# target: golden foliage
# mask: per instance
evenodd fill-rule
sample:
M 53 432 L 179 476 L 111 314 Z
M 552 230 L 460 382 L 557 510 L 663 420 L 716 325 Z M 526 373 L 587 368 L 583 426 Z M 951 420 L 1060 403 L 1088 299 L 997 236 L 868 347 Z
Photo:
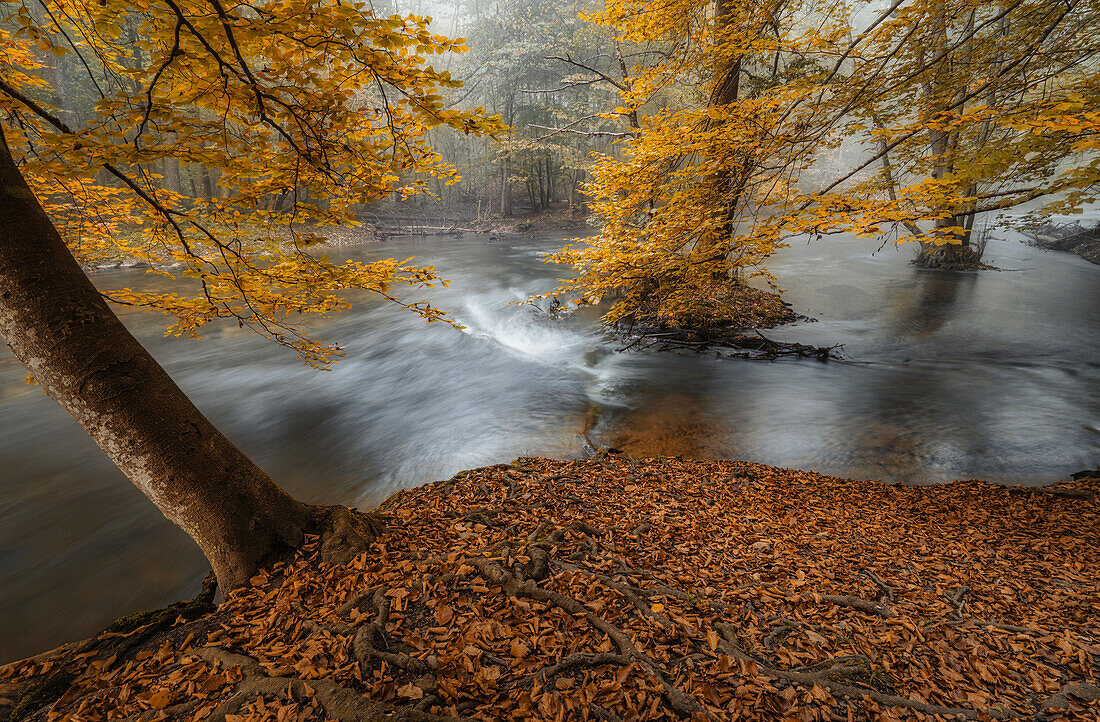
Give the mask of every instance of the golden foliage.
M 903 225 L 900 240 L 918 239 L 927 246 L 969 243 L 977 215 L 1007 210 L 1042 198 L 1046 203 L 1035 215 L 1076 212 L 1095 199 L 1100 180 L 1100 4 L 1093 0 L 1056 4 L 1036 0 L 1006 4 L 964 0 L 911 0 L 873 11 L 860 4 L 707 2 L 684 0 L 657 4 L 612 0 L 592 20 L 612 26 L 623 39 L 660 49 L 661 62 L 630 69 L 618 114 L 643 115 L 617 157 L 597 158 L 588 190 L 601 231 L 553 257 L 576 271 L 555 290 L 586 304 L 615 298 L 607 317 L 611 323 L 630 316 L 658 288 L 665 320 L 697 312 L 709 278 L 759 276 L 772 280 L 764 262 L 792 238 L 843 232 L 875 237 Z M 670 107 L 650 109 L 657 98 Z M 836 167 L 842 149 L 850 154 Z
M 663 98 L 670 106 L 645 112 L 631 138 L 622 143 L 621 156 L 596 159 L 588 188 L 592 209 L 601 226 L 599 235 L 566 249 L 551 260 L 573 266 L 577 275 L 563 282 L 554 294 L 575 294 L 577 303 L 597 303 L 612 296 L 616 300 L 606 317 L 612 324 L 632 315 L 658 292 L 661 322 L 707 315 L 709 289 L 719 279 L 773 278 L 763 263 L 784 243 L 783 229 L 758 214 L 761 209 L 785 203 L 798 172 L 812 160 L 814 119 L 809 101 L 816 88 L 806 80 L 816 67 L 805 59 L 813 51 L 835 50 L 841 39 L 836 21 L 830 17 L 811 29 L 796 19 L 814 10 L 814 3 L 680 2 L 645 5 L 633 2 L 609 2 L 604 12 L 592 19 L 611 25 L 625 40 L 667 47 L 662 62 L 630 69 L 618 114 L 646 110 L 646 105 Z
M 380 16 L 365 3 L 334 0 L 274 0 L 245 4 L 224 4 L 219 0 L 53 0 L 39 17 L 18 5 L 0 29 L 0 110 L 6 115 L 5 130 L 25 174 L 82 262 L 122 256 L 146 261 L 161 273 L 195 278 L 188 294 L 136 292 L 125 288 L 107 293 L 113 301 L 164 310 L 177 318 L 170 331 L 191 336 L 214 318 L 232 318 L 296 349 L 306 362 L 322 365 L 339 355 L 339 348 L 312 340 L 294 324 L 303 313 L 325 315 L 348 306 L 340 291 L 359 287 L 394 299 L 394 288 L 438 283 L 433 270 L 391 260 L 374 263 L 334 263 L 307 250 L 323 239 L 310 229 L 355 224 L 355 205 L 425 191 L 427 176 L 455 183 L 458 175 L 427 142 L 427 130 L 443 124 L 476 135 L 495 132 L 503 126 L 480 109 L 466 113 L 447 108 L 441 92 L 461 84 L 429 63 L 430 56 L 466 50 L 462 42 L 430 33 L 424 16 Z M 50 107 L 50 58 L 75 53 L 88 72 L 79 89 L 95 94 L 79 125 L 68 112 Z M 164 189 L 163 175 L 169 166 L 200 171 L 214 181 L 213 193 L 184 193 Z M 443 318 L 441 312 L 424 303 L 406 304 L 429 321 Z

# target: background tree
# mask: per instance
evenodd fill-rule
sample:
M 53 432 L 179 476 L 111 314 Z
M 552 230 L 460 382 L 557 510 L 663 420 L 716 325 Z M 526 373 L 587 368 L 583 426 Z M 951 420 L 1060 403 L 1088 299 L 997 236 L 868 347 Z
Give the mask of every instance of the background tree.
M 444 95 L 457 108 L 473 109 L 480 105 L 500 115 L 510 129 L 491 143 L 444 126 L 431 130 L 432 143 L 459 170 L 466 182 L 458 185 L 432 187 L 437 198 L 420 197 L 391 203 L 393 211 L 415 205 L 418 210 L 468 218 L 493 214 L 506 217 L 541 212 L 560 204 L 568 204 L 578 216 L 584 211 L 582 188 L 592 152 L 609 152 L 613 140 L 623 135 L 614 120 L 606 118 L 604 110 L 615 105 L 618 90 L 597 74 L 605 69 L 617 77 L 620 73 L 609 29 L 583 20 L 581 15 L 598 7 L 590 0 L 564 4 L 533 0 L 458 0 L 435 5 L 435 25 L 467 36 L 471 51 L 455 58 L 450 68 L 455 77 L 463 79 L 464 87 Z
M 806 206 L 820 209 L 831 205 L 838 211 L 836 228 L 874 232 L 880 223 L 905 225 L 903 239 L 921 242 L 917 263 L 925 266 L 967 268 L 979 265 L 980 254 L 971 247 L 976 219 L 1028 204 L 1032 223 L 1052 212 L 1074 212 L 1093 200 L 1100 175 L 1100 157 L 1096 156 L 1100 91 L 1100 5 L 1089 1 L 988 3 L 971 0 L 920 0 L 893 4 L 875 25 L 855 36 L 848 64 L 832 86 L 823 112 L 841 120 L 836 131 L 849 137 L 865 137 L 869 152 L 856 166 L 811 196 Z
M 386 296 L 434 321 L 442 315 L 428 304 L 397 301 L 393 287 L 436 283 L 432 270 L 394 261 L 337 264 L 307 251 L 325 225 L 354 224 L 353 205 L 425 188 L 424 176 L 456 181 L 456 173 L 425 140 L 426 131 L 442 123 L 472 134 L 497 131 L 497 120 L 445 108 L 440 90 L 458 83 L 426 63 L 426 55 L 462 51 L 462 43 L 429 33 L 424 17 L 378 17 L 361 3 L 298 0 L 226 5 L 219 0 L 59 1 L 43 4 L 40 15 L 10 2 L 0 38 L 0 109 L 5 137 L 0 157 L 0 333 L 44 390 L 66 408 L 135 484 L 203 549 L 224 588 L 240 586 L 261 565 L 300 545 L 304 534 L 333 522 L 352 538 L 371 533 L 348 516 L 308 507 L 289 497 L 210 425 L 113 314 L 76 262 L 123 255 L 151 262 L 167 274 L 166 263 L 180 263 L 194 293 L 150 293 L 119 289 L 104 294 L 115 302 L 157 309 L 176 316 L 171 331 L 189 336 L 214 319 L 228 317 L 294 349 L 308 363 L 325 364 L 340 351 L 312 340 L 292 322 L 303 314 L 327 314 L 346 307 L 340 291 L 358 287 Z M 63 94 L 49 82 L 54 68 L 43 59 L 75 55 L 97 100 L 88 108 L 68 93 L 65 110 L 53 106 Z M 203 169 L 203 192 L 190 195 L 163 182 L 164 168 Z

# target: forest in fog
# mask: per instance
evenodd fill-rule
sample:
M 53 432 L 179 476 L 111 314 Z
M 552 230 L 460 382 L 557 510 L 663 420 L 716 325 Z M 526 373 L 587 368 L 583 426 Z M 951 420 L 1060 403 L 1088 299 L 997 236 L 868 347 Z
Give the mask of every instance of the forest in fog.
M 71 720 L 357 721 L 564 720 L 1095 720 L 1100 700 L 1100 466 L 1100 222 L 1100 0 L 377 0 L 0 0 L 0 334 L 10 351 L 0 362 L 0 722 Z
M 205 292 L 186 301 L 119 289 L 112 301 L 161 309 L 179 318 L 172 331 L 189 335 L 213 318 L 232 317 L 323 365 L 330 351 L 308 338 L 290 318 L 339 308 L 338 288 L 430 284 L 432 272 L 404 266 L 341 269 L 302 258 L 298 251 L 358 221 L 388 233 L 414 226 L 487 231 L 495 220 L 549 212 L 598 232 L 552 258 L 574 270 L 551 295 L 582 305 L 614 299 L 606 320 L 680 327 L 772 325 L 784 319 L 774 294 L 744 285 L 778 287 L 767 260 L 793 239 L 856 233 L 872 244 L 913 240 L 920 266 L 979 271 L 985 239 L 1014 228 L 1055 243 L 1089 227 L 1065 228 L 1064 219 L 1092 208 L 1098 179 L 1096 7 L 1091 2 L 997 4 L 958 0 L 821 4 L 808 0 L 755 4 L 732 0 L 560 5 L 525 1 L 383 8 L 353 5 L 337 13 L 309 3 L 285 19 L 282 8 L 239 7 L 232 19 L 219 3 L 193 23 L 174 5 L 111 16 L 86 6 L 17 5 L 5 24 L 9 69 L 0 94 L 14 147 L 27 149 L 22 168 L 80 260 L 136 258 L 154 265 L 177 262 L 202 281 Z M 431 321 L 443 316 L 415 299 L 408 305 Z M 226 55 L 216 49 L 225 32 L 241 32 Z M 293 290 L 271 290 L 271 274 Z

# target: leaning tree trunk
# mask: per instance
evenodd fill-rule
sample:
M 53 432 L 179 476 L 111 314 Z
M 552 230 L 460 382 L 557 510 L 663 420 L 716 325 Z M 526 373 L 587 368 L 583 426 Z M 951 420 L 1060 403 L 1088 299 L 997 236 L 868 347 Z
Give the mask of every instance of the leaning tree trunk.
M 304 533 L 313 530 L 318 510 L 293 499 L 230 442 L 199 411 L 113 313 L 77 263 L 15 165 L 0 128 L 0 300 L 0 335 L 42 388 L 75 418 L 138 488 L 173 522 L 198 542 L 224 590 L 244 585 L 260 566 L 279 558 L 301 545 Z

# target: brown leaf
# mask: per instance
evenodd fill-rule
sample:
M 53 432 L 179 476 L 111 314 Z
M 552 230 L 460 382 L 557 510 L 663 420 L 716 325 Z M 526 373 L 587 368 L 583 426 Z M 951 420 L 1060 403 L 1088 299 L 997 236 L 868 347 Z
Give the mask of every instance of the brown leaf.
M 396 690 L 399 696 L 414 700 L 423 698 L 424 692 L 421 688 L 410 682 Z

